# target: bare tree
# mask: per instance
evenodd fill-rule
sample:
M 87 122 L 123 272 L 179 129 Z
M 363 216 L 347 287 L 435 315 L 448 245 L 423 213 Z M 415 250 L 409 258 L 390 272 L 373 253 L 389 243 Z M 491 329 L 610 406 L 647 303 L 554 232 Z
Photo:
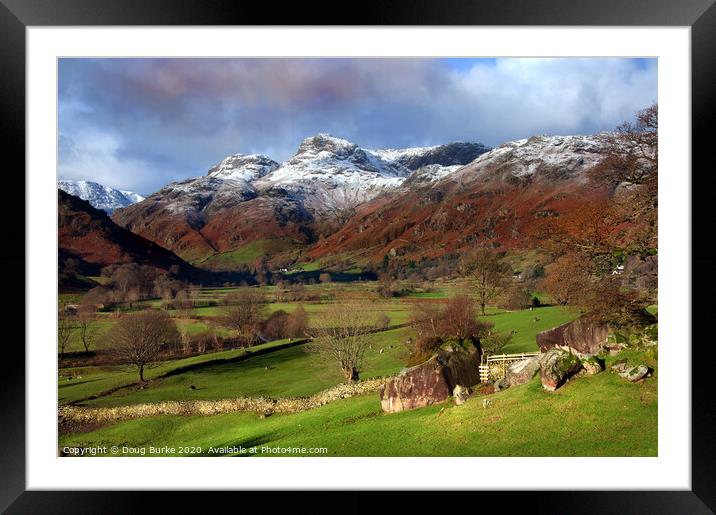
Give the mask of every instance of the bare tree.
M 185 319 L 190 319 L 192 315 L 192 310 L 194 306 L 194 302 L 190 296 L 190 293 L 185 290 L 181 290 L 176 293 L 174 301 L 174 307 L 177 311 L 180 318 Z
M 305 337 L 307 332 L 309 329 L 309 322 L 307 313 L 302 305 L 299 305 L 293 313 L 289 315 L 289 317 L 286 323 L 286 336 L 291 337 Z
M 134 304 L 142 298 L 140 290 L 136 288 L 130 288 L 124 295 L 124 299 L 128 304 L 128 308 L 132 309 Z
M 75 322 L 71 317 L 61 313 L 58 319 L 58 342 L 60 353 L 60 359 L 63 359 L 67 347 L 71 338 L 72 332 L 75 327 Z
M 133 303 L 151 293 L 153 287 L 155 272 L 152 268 L 146 265 L 140 265 L 136 263 L 125 263 L 125 264 L 106 267 L 103 271 L 103 275 L 108 275 L 111 281 L 112 287 L 116 294 L 118 301 L 128 302 L 131 309 Z
M 82 303 L 86 305 L 91 306 L 95 309 L 99 307 L 105 307 L 111 303 L 112 299 L 111 291 L 104 286 L 96 286 L 88 291 L 82 298 Z
M 441 310 L 439 305 L 431 302 L 419 302 L 414 304 L 410 317 L 409 323 L 414 329 L 419 340 L 430 338 L 438 338 L 440 332 L 439 327 L 441 315 Z
M 656 178 L 658 167 L 658 105 L 654 104 L 636 113 L 635 122 L 626 122 L 617 127 L 616 131 L 600 135 L 600 139 L 606 146 L 606 156 L 591 173 L 594 178 L 617 184 L 624 182 L 635 184 L 643 184 Z
M 318 315 L 318 323 L 310 332 L 314 340 L 306 346 L 308 351 L 317 353 L 338 364 L 347 381 L 358 381 L 365 351 L 369 343 L 369 334 L 375 331 L 376 327 L 375 323 L 366 319 L 366 312 L 356 301 L 332 305 L 327 311 Z
M 511 272 L 510 266 L 496 253 L 486 248 L 479 248 L 465 258 L 462 264 L 463 273 L 472 278 L 482 315 L 485 315 L 485 309 L 488 303 L 497 297 L 509 283 Z
M 114 326 L 110 337 L 112 353 L 120 360 L 137 368 L 141 382 L 145 382 L 144 373 L 145 369 L 154 365 L 158 359 L 162 351 L 180 342 L 180 336 L 175 324 L 171 318 L 162 311 L 145 311 L 138 314 L 122 318 Z
M 223 308 L 223 324 L 237 332 L 238 337 L 250 342 L 255 340 L 265 315 L 266 310 L 265 297 L 258 291 L 254 289 L 242 289 L 227 296 L 227 306 Z
M 440 323 L 440 331 L 444 337 L 454 337 L 461 341 L 473 338 L 478 338 L 484 333 L 487 326 L 484 323 L 478 322 L 475 306 L 475 301 L 471 298 L 465 295 L 459 295 L 449 299 L 442 312 Z
M 85 352 L 89 352 L 90 348 L 94 342 L 97 334 L 97 329 L 94 323 L 94 309 L 92 305 L 82 304 L 79 309 L 76 319 L 81 341 L 82 341 Z
M 484 334 L 488 325 L 478 320 L 474 299 L 464 295 L 457 295 L 442 305 L 433 303 L 416 303 L 410 318 L 410 323 L 416 333 L 418 341 L 429 339 L 443 340 L 449 338 L 456 338 L 461 341 L 473 338 L 478 338 Z
M 165 274 L 161 274 L 156 277 L 153 283 L 153 292 L 155 296 L 159 297 L 168 302 L 172 300 L 177 291 L 182 289 L 184 285 L 179 281 Z
M 634 290 L 625 290 L 617 276 L 603 276 L 585 294 L 584 304 L 590 315 L 601 321 L 618 328 L 627 327 L 642 327 L 655 323 L 657 319 L 645 310 L 649 300 L 645 293 Z

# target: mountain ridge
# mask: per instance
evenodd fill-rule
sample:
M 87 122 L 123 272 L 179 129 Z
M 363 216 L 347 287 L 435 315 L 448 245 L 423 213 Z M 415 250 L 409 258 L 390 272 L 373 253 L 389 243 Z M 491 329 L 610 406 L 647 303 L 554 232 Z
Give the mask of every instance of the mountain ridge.
M 358 206 L 378 196 L 396 189 L 416 171 L 410 168 L 427 163 L 433 167 L 433 173 L 424 175 L 423 180 L 433 180 L 457 169 L 457 165 L 441 166 L 441 162 L 467 162 L 487 151 L 487 147 L 478 143 L 458 143 L 398 151 L 389 149 L 382 157 L 379 151 L 363 149 L 353 142 L 324 133 L 320 133 L 303 140 L 294 156 L 280 164 L 261 154 L 236 154 L 226 157 L 202 176 L 169 184 L 143 201 L 116 211 L 112 219 L 122 226 L 176 252 L 188 260 L 199 260 L 211 254 L 230 251 L 257 239 L 286 238 L 300 245 L 312 244 L 321 232 L 336 230 L 335 225 L 351 216 Z M 447 156 L 452 151 L 459 152 L 459 156 Z M 397 156 L 394 161 L 389 159 L 390 154 Z
M 70 194 L 78 197 L 89 202 L 94 207 L 103 210 L 109 214 L 115 210 L 124 207 L 143 201 L 145 197 L 137 193 L 130 191 L 112 188 L 93 181 L 58 180 L 58 188 Z

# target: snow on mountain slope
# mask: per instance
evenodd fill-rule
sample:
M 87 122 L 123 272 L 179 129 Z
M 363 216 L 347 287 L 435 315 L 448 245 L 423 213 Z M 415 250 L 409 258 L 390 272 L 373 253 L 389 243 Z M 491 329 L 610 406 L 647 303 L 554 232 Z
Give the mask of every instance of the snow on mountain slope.
M 421 182 L 437 180 L 486 151 L 487 147 L 474 143 L 454 143 L 432 147 L 384 151 L 364 150 L 353 142 L 326 134 L 318 134 L 304 140 L 293 157 L 281 164 L 262 154 L 236 154 L 228 156 L 208 171 L 207 175 L 172 183 L 149 197 L 155 208 L 162 207 L 173 213 L 187 213 L 194 224 L 205 218 L 205 214 L 232 207 L 237 203 L 254 199 L 258 194 L 301 201 L 308 210 L 319 215 L 331 215 L 357 206 L 384 192 L 399 187 L 415 169 L 421 167 Z
M 169 184 L 147 198 L 145 204 L 152 204 L 154 212 L 159 208 L 164 208 L 173 213 L 179 214 L 184 213 L 193 224 L 201 224 L 203 218 L 212 212 L 232 207 L 239 203 L 255 198 L 256 192 L 251 182 L 265 175 L 280 165 L 266 156 L 257 154 L 246 155 L 235 154 L 227 157 L 210 169 L 206 175 L 175 182 Z
M 440 176 L 455 170 L 453 167 L 467 164 L 492 149 L 479 143 L 469 142 L 454 142 L 436 146 L 398 149 L 369 150 L 369 152 L 383 159 L 405 167 L 412 171 L 428 166 L 432 167 L 432 172 L 437 172 L 435 176 Z M 438 171 L 438 167 L 452 168 L 449 170 Z
M 182 181 L 171 183 L 146 199 L 145 203 L 152 201 L 174 213 L 193 211 L 199 212 L 217 210 L 224 208 L 231 207 L 236 204 L 256 197 L 256 191 L 247 181 L 239 178 L 237 174 L 229 178 L 216 177 L 212 175 L 188 179 Z
M 58 183 L 58 188 L 70 194 L 78 197 L 89 202 L 93 207 L 103 210 L 108 213 L 112 213 L 116 209 L 122 208 L 144 200 L 146 198 L 134 192 L 119 190 L 90 181 L 83 181 L 61 180 Z
M 506 143 L 482 155 L 466 166 L 443 178 L 442 181 L 469 182 L 489 174 L 491 176 L 506 174 L 514 178 L 526 180 L 539 176 L 547 176 L 555 179 L 579 176 L 581 172 L 592 167 L 603 158 L 604 147 L 598 136 L 538 136 Z
M 534 230 L 543 218 L 567 213 L 586 202 L 595 203 L 605 202 L 610 197 L 610 188 L 590 180 L 590 173 L 609 151 L 602 138 L 598 136 L 539 136 L 507 143 L 438 178 L 439 172 L 424 182 L 419 178 L 436 173 L 429 164 L 415 171 L 394 194 L 379 197 L 365 204 L 335 232 L 314 245 L 307 254 L 315 258 L 369 249 L 369 258 L 379 264 L 387 254 L 397 259 L 418 261 L 422 258 L 465 252 L 478 244 L 506 248 L 530 248 L 533 243 Z
M 268 157 L 260 154 L 235 154 L 227 157 L 215 166 L 210 169 L 207 175 L 224 179 L 241 179 L 245 181 L 250 182 L 262 177 L 278 168 L 279 164 Z
M 352 142 L 325 134 L 318 134 L 303 141 L 295 155 L 272 172 L 253 183 L 259 191 L 284 191 L 303 200 L 309 209 L 320 212 L 328 212 L 353 207 L 372 198 L 384 191 L 398 187 L 411 172 L 401 165 L 383 159 L 378 155 L 365 151 Z
M 146 197 L 143 196 L 137 193 L 131 191 L 121 190 L 120 191 L 129 201 L 130 199 L 130 204 L 140 202 L 146 198 Z
M 417 169 L 403 182 L 402 187 L 409 187 L 417 185 L 424 185 L 433 183 L 453 173 L 462 167 L 462 165 L 446 166 L 435 164 L 430 164 Z
M 140 203 L 118 211 L 113 216 L 113 220 L 122 226 L 173 250 L 186 259 L 194 259 L 240 247 L 256 239 L 280 236 L 302 241 L 310 241 L 315 235 L 315 226 L 326 222 L 339 224 L 350 216 L 357 206 L 402 185 L 415 169 L 420 168 L 423 183 L 436 180 L 469 162 L 487 149 L 483 145 L 462 143 L 402 151 L 368 151 L 347 140 L 324 134 L 318 134 L 303 141 L 294 156 L 280 164 L 262 155 L 230 155 L 210 169 L 206 175 L 169 184 Z
M 415 170 L 422 170 L 419 181 L 423 183 L 441 179 L 490 149 L 478 143 L 453 143 L 431 147 L 423 147 L 404 149 L 366 150 L 347 140 L 322 133 L 304 140 L 295 155 L 276 169 L 253 183 L 259 192 L 282 191 L 303 201 L 308 209 L 320 215 L 329 215 L 351 209 L 385 192 L 400 187 Z

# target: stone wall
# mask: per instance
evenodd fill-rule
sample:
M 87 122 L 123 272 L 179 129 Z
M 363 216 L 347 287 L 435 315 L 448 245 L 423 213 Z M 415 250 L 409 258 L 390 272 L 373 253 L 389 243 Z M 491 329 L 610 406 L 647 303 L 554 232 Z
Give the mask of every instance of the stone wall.
M 384 384 L 386 378 L 378 378 L 352 383 L 343 383 L 309 397 L 284 398 L 274 399 L 266 397 L 247 397 L 228 399 L 193 401 L 172 401 L 113 407 L 61 406 L 58 411 L 59 418 L 79 423 L 102 423 L 133 419 L 151 416 L 168 415 L 211 415 L 243 411 L 252 411 L 266 415 L 274 413 L 293 413 L 316 408 L 336 400 L 378 391 Z

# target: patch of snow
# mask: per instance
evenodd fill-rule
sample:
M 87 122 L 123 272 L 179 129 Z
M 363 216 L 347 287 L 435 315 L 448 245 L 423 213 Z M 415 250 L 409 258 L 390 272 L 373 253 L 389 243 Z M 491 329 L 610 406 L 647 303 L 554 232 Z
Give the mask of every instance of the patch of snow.
M 103 210 L 110 214 L 115 210 L 121 208 L 143 201 L 146 198 L 137 193 L 129 191 L 115 189 L 95 182 L 88 181 L 58 180 L 58 188 L 70 194 L 78 197 L 89 202 L 93 207 Z
M 541 171 L 572 175 L 577 175 L 582 171 L 590 168 L 597 164 L 603 157 L 603 145 L 599 140 L 599 136 L 533 136 L 533 137 L 505 143 L 482 155 L 458 172 L 451 174 L 450 178 L 458 181 L 469 178 L 475 178 L 486 171 L 504 168 L 515 177 L 526 177 L 531 176 Z

